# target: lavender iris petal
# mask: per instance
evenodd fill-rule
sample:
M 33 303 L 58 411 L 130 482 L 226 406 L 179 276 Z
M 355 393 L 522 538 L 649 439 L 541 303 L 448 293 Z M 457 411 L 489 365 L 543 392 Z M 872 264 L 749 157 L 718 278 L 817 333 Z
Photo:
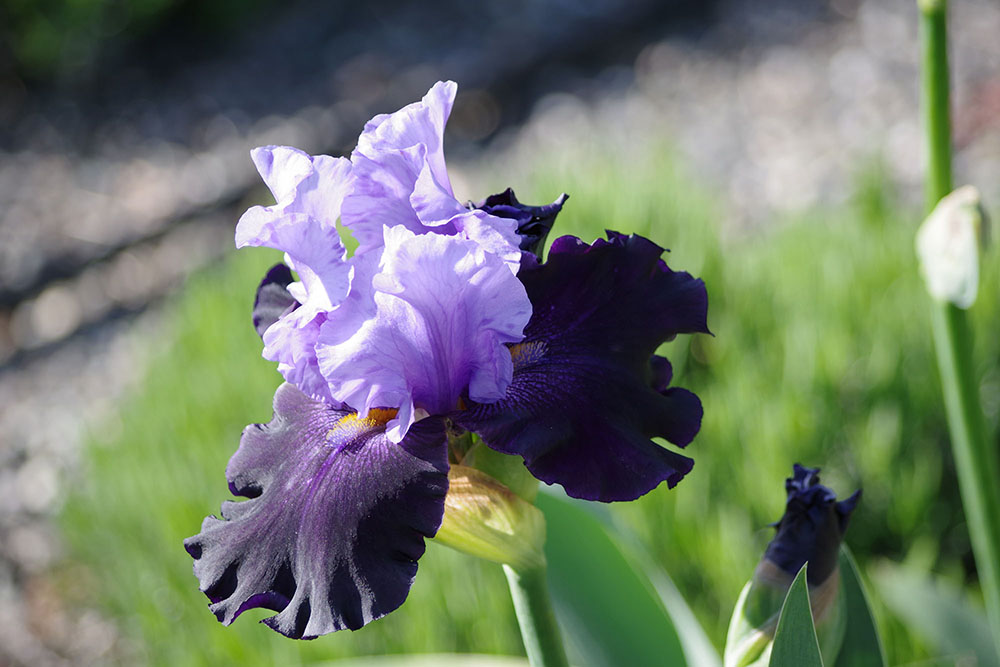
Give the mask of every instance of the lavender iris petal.
M 399 408 L 399 417 L 387 426 L 390 439 L 399 440 L 417 417 L 418 408 L 430 414 L 446 414 L 455 408 L 466 389 L 475 400 L 486 401 L 501 399 L 510 381 L 513 366 L 506 344 L 519 342 L 532 309 L 523 286 L 500 257 L 486 251 L 475 242 L 456 237 L 433 234 L 416 235 L 402 226 L 385 230 L 385 249 L 378 274 L 372 278 L 376 313 L 355 330 L 350 317 L 351 335 L 343 335 L 341 321 L 331 317 L 323 327 L 316 347 L 320 369 L 329 382 L 333 398 L 358 409 L 362 413 L 375 406 Z
M 367 124 L 352 155 L 354 186 L 343 202 L 342 221 L 359 241 L 358 255 L 381 249 L 384 229 L 401 225 L 417 234 L 432 232 L 447 235 L 455 235 L 481 242 L 488 251 L 503 256 L 515 273 L 519 263 L 516 222 L 481 211 L 470 213 L 455 196 L 446 168 L 443 149 L 445 125 L 450 114 L 457 89 L 455 82 L 439 82 L 419 101 L 390 114 L 377 116 Z
M 345 628 L 356 629 L 396 609 L 406 598 L 425 547 L 424 538 L 433 536 L 441 523 L 447 486 L 447 445 L 442 419 L 427 419 L 412 427 L 402 443 L 389 443 L 383 430 L 389 414 L 373 413 L 366 419 L 309 399 L 291 384 L 282 384 L 274 396 L 274 417 L 269 424 L 249 426 L 226 470 L 232 492 L 250 499 L 222 504 L 222 519 L 207 517 L 199 534 L 186 540 L 185 547 L 195 560 L 194 571 L 219 620 L 228 625 L 247 609 L 259 607 L 280 612 L 263 621 L 281 634 L 295 638 L 311 638 Z

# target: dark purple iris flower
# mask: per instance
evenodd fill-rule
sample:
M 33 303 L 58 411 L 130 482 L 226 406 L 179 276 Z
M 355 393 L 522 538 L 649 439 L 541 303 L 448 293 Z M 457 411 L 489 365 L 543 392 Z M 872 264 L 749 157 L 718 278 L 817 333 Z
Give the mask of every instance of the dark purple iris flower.
M 786 479 L 787 500 L 785 513 L 775 525 L 777 533 L 767 547 L 764 557 L 793 578 L 805 563 L 809 563 L 807 574 L 809 585 L 816 586 L 822 584 L 837 567 L 840 547 L 852 513 L 860 499 L 861 493 L 860 489 L 846 499 L 838 502 L 835 493 L 827 487 L 820 484 L 819 468 L 808 468 L 796 463 L 793 468 L 793 477 Z
M 612 233 L 590 245 L 570 235 L 555 240 L 544 264 L 536 260 L 566 196 L 543 208 L 521 205 L 509 190 L 470 210 L 454 196 L 443 160 L 442 136 L 456 89 L 451 82 L 436 84 L 420 102 L 368 122 L 350 159 L 312 156 L 284 146 L 256 149 L 252 157 L 278 203 L 248 210 L 237 227 L 237 245 L 265 245 L 284 251 L 287 265 L 274 266 L 259 286 L 252 320 L 264 343 L 264 357 L 276 361 L 287 382 L 276 390 L 272 422 L 248 427 L 226 471 L 232 493 L 249 500 L 223 503 L 222 518 L 206 517 L 201 533 L 185 541 L 196 574 L 218 620 L 228 624 L 250 607 L 279 611 L 264 622 L 287 637 L 310 638 L 345 628 L 357 629 L 397 608 L 406 598 L 427 538 L 435 535 L 441 523 L 448 484 L 448 427 L 475 431 L 492 449 L 521 456 L 530 472 L 543 482 L 562 485 L 570 496 L 608 502 L 636 499 L 665 481 L 672 488 L 691 469 L 693 461 L 652 441 L 659 436 L 683 448 L 699 431 L 703 408 L 695 394 L 670 386 L 671 366 L 654 351 L 679 333 L 707 332 L 707 297 L 703 281 L 666 267 L 660 247 L 645 238 Z M 355 254 L 348 258 L 335 227 L 338 218 L 360 242 Z

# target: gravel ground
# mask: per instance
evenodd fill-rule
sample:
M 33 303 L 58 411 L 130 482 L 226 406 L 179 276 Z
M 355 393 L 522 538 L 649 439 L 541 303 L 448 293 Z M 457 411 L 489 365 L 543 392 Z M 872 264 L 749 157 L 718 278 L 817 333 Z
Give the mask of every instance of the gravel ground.
M 419 94 L 432 74 L 458 77 L 468 106 L 457 112 L 449 141 L 468 157 L 471 144 L 505 124 L 503 75 L 528 61 L 520 51 L 507 57 L 493 44 L 493 66 L 467 42 L 407 67 L 377 54 L 348 58 L 358 41 L 327 48 L 314 76 L 290 79 L 286 109 L 236 113 L 239 100 L 205 102 L 205 92 L 238 73 L 244 92 L 260 71 L 244 63 L 245 51 L 185 74 L 164 95 L 193 88 L 189 104 L 170 107 L 185 132 L 157 130 L 156 104 L 138 103 L 97 130 L 73 130 L 100 138 L 101 151 L 68 150 L 58 125 L 40 116 L 34 121 L 41 144 L 7 145 L 0 157 L 0 317 L 0 428 L 0 620 L 0 665 L 53 665 L 99 663 L 116 642 L 115 628 L 95 612 L 68 613 L 45 575 L 62 557 L 58 536 L 50 522 L 79 463 L 79 449 L 87 427 L 113 422 L 115 401 L 141 379 L 145 355 L 161 330 L 157 300 L 197 267 L 226 251 L 241 199 L 256 180 L 245 152 L 252 145 L 282 141 L 310 149 L 345 150 L 372 109 L 390 109 Z M 718 1 L 713 20 L 687 23 L 685 29 L 646 27 L 634 50 L 607 50 L 604 71 L 560 65 L 532 81 L 528 100 L 553 83 L 561 92 L 541 99 L 506 150 L 510 159 L 598 131 L 624 142 L 641 142 L 648 131 L 674 135 L 698 175 L 729 198 L 727 223 L 733 231 L 754 228 L 790 211 L 841 201 L 848 195 L 858 166 L 878 160 L 909 197 L 918 198 L 921 163 L 916 80 L 916 3 L 838 0 L 831 3 Z M 952 3 L 955 82 L 956 181 L 978 184 L 990 203 L 1000 191 L 1000 8 L 986 0 Z M 272 29 L 274 40 L 287 39 L 294 17 Z M 265 80 L 282 81 L 274 63 L 251 61 L 269 69 Z M 566 37 L 556 50 L 572 50 Z M 403 14 L 394 26 L 415 20 Z M 309 96 L 310 86 L 327 92 Z

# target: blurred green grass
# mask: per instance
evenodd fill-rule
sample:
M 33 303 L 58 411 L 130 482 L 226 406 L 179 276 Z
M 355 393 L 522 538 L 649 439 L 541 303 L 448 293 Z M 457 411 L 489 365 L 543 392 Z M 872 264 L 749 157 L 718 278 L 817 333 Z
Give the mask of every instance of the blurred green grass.
M 716 336 L 682 337 L 663 348 L 675 364 L 675 383 L 698 392 L 706 408 L 703 430 L 687 451 L 697 460 L 693 473 L 674 490 L 658 489 L 635 503 L 614 505 L 615 518 L 636 533 L 678 586 L 720 647 L 732 606 L 772 533 L 766 526 L 783 513 L 783 482 L 794 462 L 823 467 L 823 480 L 843 496 L 861 486 L 865 495 L 847 537 L 863 568 L 877 557 L 914 560 L 959 584 L 972 583 L 968 541 L 953 473 L 927 318 L 928 305 L 917 270 L 912 241 L 920 215 L 900 205 L 877 165 L 860 170 L 852 201 L 748 231 L 731 228 L 719 199 L 693 182 L 666 145 L 653 141 L 640 149 L 587 144 L 542 157 L 534 167 L 498 159 L 473 176 L 480 194 L 514 186 L 522 202 L 548 202 L 563 190 L 572 194 L 556 231 L 591 239 L 609 228 L 647 235 L 671 250 L 669 264 L 705 279 L 710 297 L 709 324 Z M 271 395 L 281 378 L 259 355 L 260 344 L 248 321 L 253 289 L 277 254 L 250 249 L 195 277 L 168 307 L 167 327 L 144 383 L 122 404 L 117 422 L 91 437 L 84 483 L 67 502 L 62 524 L 72 559 L 89 571 L 87 593 L 117 622 L 126 638 L 124 659 L 145 664 L 221 665 L 250 660 L 291 665 L 369 653 L 460 651 L 521 654 L 520 642 L 500 568 L 430 545 L 409 600 L 400 611 L 362 630 L 304 643 L 287 640 L 245 618 L 225 629 L 208 613 L 181 543 L 228 496 L 223 470 L 245 424 L 269 420 Z M 987 420 L 995 430 L 1000 399 L 996 304 L 997 263 L 987 256 L 981 296 L 973 311 Z M 889 661 L 922 658 L 925 650 L 889 618 Z

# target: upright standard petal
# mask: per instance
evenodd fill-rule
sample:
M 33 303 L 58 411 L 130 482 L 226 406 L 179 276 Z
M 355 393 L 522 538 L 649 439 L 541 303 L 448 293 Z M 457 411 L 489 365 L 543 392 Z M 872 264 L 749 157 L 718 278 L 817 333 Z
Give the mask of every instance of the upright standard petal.
M 274 396 L 274 417 L 269 424 L 249 426 L 226 470 L 231 491 L 250 500 L 222 503 L 222 519 L 207 517 L 199 534 L 184 541 L 186 549 L 195 560 L 193 569 L 219 620 L 227 625 L 249 608 L 265 608 L 280 612 L 263 622 L 287 637 L 307 639 L 346 628 L 354 630 L 400 607 L 407 595 L 425 547 L 424 538 L 434 536 L 441 522 L 447 485 L 447 445 L 442 420 L 429 418 L 414 426 L 400 444 L 388 442 L 383 429 L 391 411 L 372 411 L 366 419 L 309 399 L 289 383 L 281 385 Z
M 681 447 L 689 443 L 700 428 L 702 409 L 697 396 L 683 389 L 666 387 L 670 369 L 651 355 L 660 344 L 680 333 L 707 332 L 707 296 L 703 282 L 683 272 L 674 272 L 659 258 L 664 250 L 645 238 L 609 233 L 609 240 L 588 245 L 571 236 L 555 240 L 546 264 L 526 264 L 519 275 L 534 308 L 523 342 L 510 348 L 515 369 L 504 399 L 490 404 L 476 404 L 453 417 L 457 423 L 483 437 L 486 444 L 501 452 L 521 455 L 531 473 L 544 482 L 561 484 L 572 497 L 602 501 L 633 500 L 665 481 L 672 487 L 692 468 L 692 460 L 650 441 L 660 436 Z
M 437 82 L 421 101 L 406 106 L 394 113 L 377 116 L 366 124 L 351 158 L 355 177 L 355 186 L 343 204 L 343 221 L 359 241 L 358 253 L 362 254 L 381 247 L 383 227 L 403 225 L 417 233 L 431 231 L 424 227 L 437 227 L 448 223 L 451 218 L 465 210 L 461 203 L 455 199 L 445 165 L 443 146 L 445 125 L 450 114 L 457 88 L 455 82 Z
M 452 82 L 439 82 L 418 102 L 407 106 L 392 114 L 377 116 L 367 124 L 351 157 L 353 165 L 353 189 L 343 202 L 343 222 L 359 242 L 356 254 L 361 255 L 382 249 L 384 228 L 402 225 L 416 234 L 431 233 L 462 236 L 482 243 L 487 251 L 502 256 L 515 274 L 519 264 L 517 222 L 482 211 L 470 211 L 455 197 L 446 168 L 443 150 L 444 130 L 458 87 Z
M 285 146 L 266 146 L 253 149 L 250 154 L 260 175 L 276 200 L 275 206 L 266 208 L 276 214 L 287 213 L 301 213 L 320 221 L 323 225 L 333 226 L 339 215 L 343 199 L 352 186 L 350 176 L 351 165 L 348 159 L 324 155 L 312 156 L 300 150 Z
M 373 158 L 384 153 L 420 145 L 426 148 L 426 160 L 432 177 L 448 194 L 452 193 L 444 159 L 443 140 L 445 126 L 450 115 L 457 91 L 457 85 L 454 81 L 437 82 L 420 101 L 406 106 L 394 113 L 377 116 L 367 123 L 358 141 L 356 152 Z
M 263 357 L 278 362 L 278 369 L 286 380 L 294 383 L 313 398 L 330 400 L 326 384 L 319 372 L 315 352 L 316 338 L 328 312 L 343 301 L 350 288 L 351 269 L 346 260 L 346 252 L 335 225 L 344 195 L 351 187 L 351 164 L 347 159 L 324 156 L 312 156 L 292 148 L 270 146 L 253 150 L 252 156 L 262 177 L 276 199 L 276 205 L 251 207 L 240 219 L 236 232 L 237 247 L 264 246 L 283 251 L 288 265 L 298 273 L 299 281 L 285 284 L 283 289 L 300 305 L 280 316 L 260 332 L 264 342 Z M 271 294 L 278 296 L 272 283 Z M 255 308 L 260 305 L 260 293 Z
M 388 425 L 389 438 L 399 440 L 418 416 L 418 409 L 434 415 L 451 412 L 465 393 L 481 403 L 501 399 L 511 379 L 512 363 L 506 344 L 519 342 L 532 309 L 524 288 L 501 259 L 474 242 L 462 238 L 435 234 L 416 235 L 402 226 L 385 230 L 385 249 L 378 274 L 372 280 L 376 313 L 349 336 L 342 335 L 339 319 L 330 318 L 321 330 L 317 351 L 321 372 L 330 385 L 332 397 L 364 412 L 374 407 L 398 408 L 399 417 Z

